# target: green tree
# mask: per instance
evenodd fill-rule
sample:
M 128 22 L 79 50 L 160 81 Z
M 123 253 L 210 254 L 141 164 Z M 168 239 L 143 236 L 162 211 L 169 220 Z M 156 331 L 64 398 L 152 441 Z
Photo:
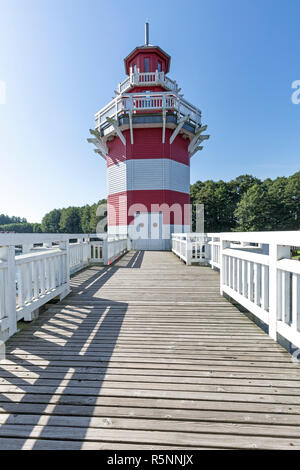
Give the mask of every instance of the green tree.
M 300 170 L 298 172 L 289 177 L 287 183 L 285 193 L 286 201 L 286 205 L 289 215 L 289 219 L 290 223 L 286 229 L 293 230 L 300 230 Z
M 90 226 L 91 210 L 91 206 L 87 205 L 86 205 L 80 208 L 80 218 L 81 228 L 83 233 L 89 233 L 90 231 Z
M 268 179 L 264 181 L 264 185 L 267 189 L 268 194 L 268 198 L 270 205 L 270 211 L 269 222 L 271 225 L 272 230 L 287 230 L 292 226 L 293 222 L 291 214 L 288 207 L 288 200 L 286 190 L 288 182 L 288 178 L 284 177 L 279 177 L 274 180 Z
M 0 225 L 8 224 L 25 223 L 28 221 L 24 218 L 14 216 L 10 217 L 10 216 L 4 214 L 0 214 Z
M 40 224 L 31 223 L 25 222 L 21 223 L 12 223 L 0 225 L 0 232 L 7 232 L 26 233 L 32 233 L 38 231 L 40 228 Z
M 60 226 L 60 231 L 63 233 L 82 233 L 80 218 L 80 209 L 77 207 L 69 207 L 65 209 L 62 209 L 59 226 Z
M 191 202 L 194 207 L 197 204 L 204 204 L 205 227 L 205 231 L 209 232 L 216 231 L 229 231 L 235 226 L 234 211 L 236 203 L 235 202 L 235 195 L 230 185 L 223 181 L 215 182 L 210 180 L 203 183 L 199 181 L 191 186 Z M 193 220 L 195 217 L 195 210 L 193 210 Z
M 248 174 L 244 174 L 239 176 L 233 180 L 228 183 L 232 186 L 233 191 L 236 195 L 236 201 L 239 202 L 241 198 L 248 190 L 251 187 L 255 184 L 261 184 L 261 180 L 253 176 Z
M 262 231 L 271 230 L 272 228 L 271 205 L 268 196 L 267 188 L 263 185 L 261 185 L 256 183 L 246 191 L 237 205 L 235 212 L 235 216 L 238 222 L 237 231 Z
M 48 233 L 56 233 L 60 232 L 60 222 L 62 211 L 61 209 L 54 209 L 48 213 L 43 217 L 41 225 L 42 229 L 43 232 Z
M 95 233 L 97 230 L 97 225 L 99 221 L 106 217 L 106 215 L 105 214 L 100 216 L 98 215 L 97 214 L 97 209 L 99 215 L 99 206 L 106 204 L 106 199 L 101 199 L 103 200 L 98 201 L 98 203 L 94 204 L 90 207 L 90 228 L 89 232 L 91 233 Z

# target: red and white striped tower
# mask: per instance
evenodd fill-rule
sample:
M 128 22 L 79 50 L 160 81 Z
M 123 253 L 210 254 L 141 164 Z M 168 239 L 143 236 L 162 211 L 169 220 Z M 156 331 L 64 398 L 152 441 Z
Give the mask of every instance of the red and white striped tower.
M 135 48 L 124 60 L 127 79 L 118 85 L 115 98 L 95 115 L 96 124 L 93 138 L 88 140 L 96 145 L 96 152 L 106 159 L 108 188 L 108 234 L 127 234 L 133 241 L 133 249 L 170 249 L 170 234 L 174 232 L 190 232 L 190 157 L 203 148 L 199 144 L 210 136 L 202 134 L 207 128 L 201 124 L 201 111 L 184 99 L 176 82 L 167 76 L 170 66 L 170 56 L 159 47 L 150 45 L 148 23 L 145 24 L 145 45 Z

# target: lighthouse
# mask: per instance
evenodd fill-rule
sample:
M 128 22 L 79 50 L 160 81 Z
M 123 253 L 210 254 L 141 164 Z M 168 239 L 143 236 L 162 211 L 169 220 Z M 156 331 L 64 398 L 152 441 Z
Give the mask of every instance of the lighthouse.
M 191 232 L 190 221 L 191 217 L 190 204 L 190 160 L 197 151 L 202 150 L 201 143 L 210 137 L 204 134 L 207 126 L 202 125 L 200 110 L 185 99 L 176 81 L 169 77 L 171 58 L 161 47 L 149 44 L 149 23 L 145 24 L 145 44 L 134 49 L 124 60 L 126 79 L 118 85 L 113 100 L 95 114 L 95 129 L 90 131 L 93 136 L 87 140 L 96 146 L 95 152 L 106 160 L 107 172 L 107 227 L 108 235 L 126 234 L 131 240 L 133 249 L 150 250 L 169 250 L 171 233 Z

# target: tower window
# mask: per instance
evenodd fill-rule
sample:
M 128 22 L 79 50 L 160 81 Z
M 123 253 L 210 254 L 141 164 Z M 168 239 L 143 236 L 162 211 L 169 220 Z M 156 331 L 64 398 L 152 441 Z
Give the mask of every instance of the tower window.
M 149 58 L 145 58 L 144 65 L 145 73 L 149 72 Z
M 162 70 L 162 64 L 159 60 L 157 68 L 158 72 L 161 72 Z
M 133 66 L 133 72 L 136 73 L 137 72 L 137 68 L 135 63 Z

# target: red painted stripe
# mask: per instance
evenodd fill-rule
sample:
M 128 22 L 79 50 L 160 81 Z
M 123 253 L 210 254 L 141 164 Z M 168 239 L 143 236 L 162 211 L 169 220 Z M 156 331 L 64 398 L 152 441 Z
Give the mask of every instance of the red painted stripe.
M 190 160 L 188 151 L 189 139 L 185 139 L 179 134 L 171 145 L 169 143 L 169 139 L 173 132 L 171 129 L 166 129 L 165 145 L 162 142 L 162 128 L 144 128 L 140 129 L 134 129 L 134 144 L 130 144 L 130 131 L 128 130 L 122 131 L 126 139 L 126 146 L 124 146 L 118 137 L 107 143 L 109 154 L 107 158 L 107 167 L 130 159 L 157 158 L 167 158 L 189 166 L 190 164 Z
M 128 210 L 127 195 L 126 191 L 121 193 L 114 194 L 112 195 L 108 195 L 107 201 L 108 209 L 108 225 L 127 225 L 128 221 L 128 216 L 127 214 Z
M 175 224 L 190 225 L 190 214 L 189 210 L 190 196 L 189 194 L 166 190 L 158 190 L 146 191 L 143 190 L 139 191 L 132 191 L 124 192 L 108 196 L 108 226 L 127 225 L 133 222 L 134 218 L 134 214 L 138 211 L 144 212 L 163 212 L 163 224 Z

